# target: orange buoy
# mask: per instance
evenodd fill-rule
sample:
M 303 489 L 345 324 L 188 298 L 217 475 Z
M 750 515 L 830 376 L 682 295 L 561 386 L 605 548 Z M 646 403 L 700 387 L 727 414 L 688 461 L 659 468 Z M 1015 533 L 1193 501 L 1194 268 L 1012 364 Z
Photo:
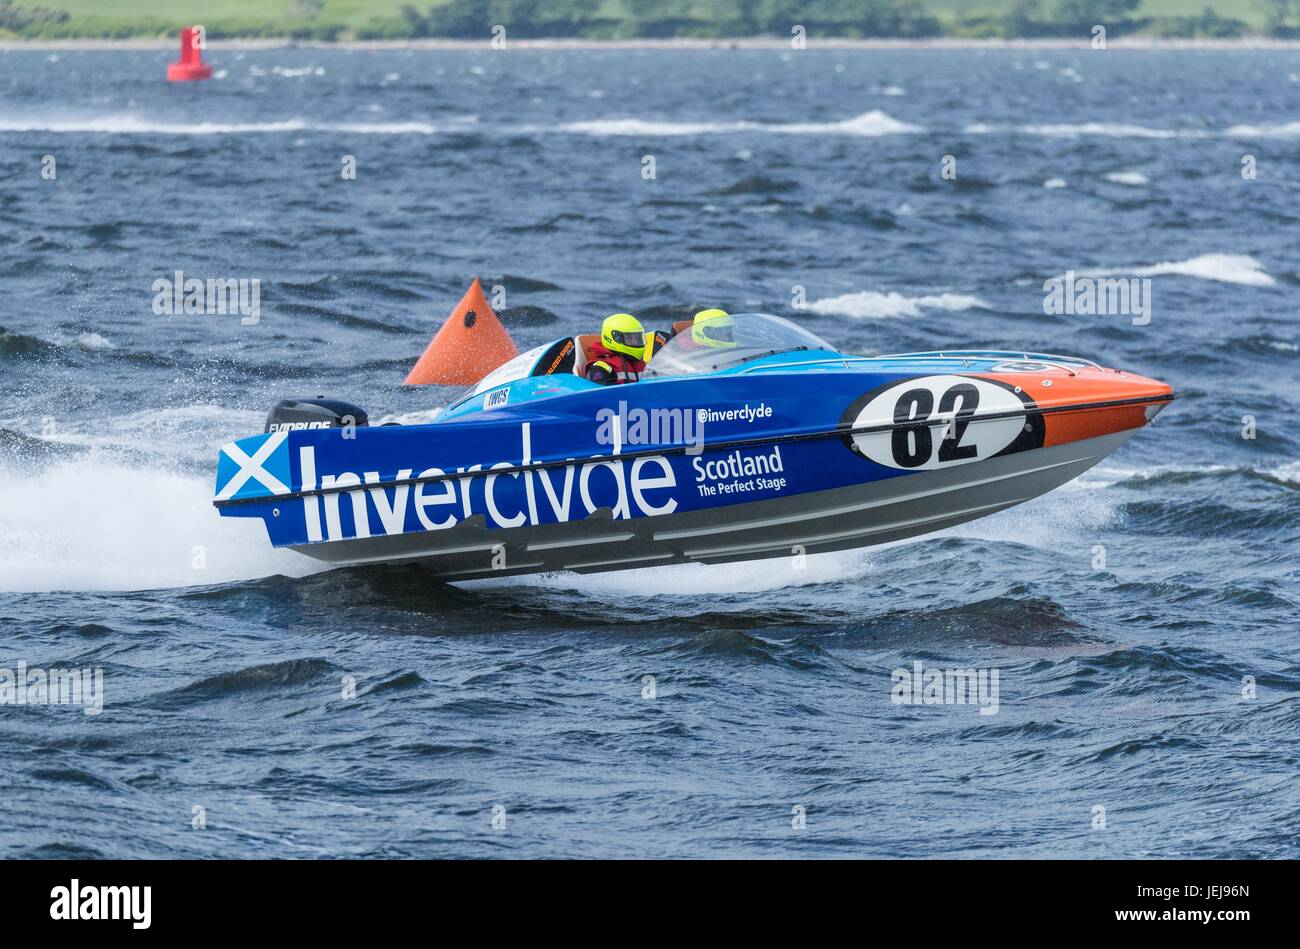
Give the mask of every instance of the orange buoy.
M 405 380 L 408 385 L 442 384 L 455 385 L 474 385 L 487 374 L 518 354 L 516 345 L 486 299 L 480 281 L 476 277 L 470 288 L 434 337 Z
M 202 35 L 200 27 L 187 27 L 180 30 L 180 58 L 178 62 L 167 64 L 167 81 L 192 81 L 210 79 L 212 75 L 212 67 L 202 62 Z

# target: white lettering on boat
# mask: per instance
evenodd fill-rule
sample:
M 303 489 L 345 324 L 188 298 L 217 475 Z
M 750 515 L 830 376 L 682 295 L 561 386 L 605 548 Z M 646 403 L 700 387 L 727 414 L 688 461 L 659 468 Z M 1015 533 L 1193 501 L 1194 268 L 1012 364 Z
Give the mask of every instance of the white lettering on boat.
M 309 493 L 302 499 L 308 542 L 405 533 L 409 511 L 423 530 L 443 530 L 479 513 L 491 527 L 508 528 L 567 521 L 593 513 L 601 507 L 609 507 L 616 519 L 672 514 L 679 504 L 670 492 L 678 486 L 675 473 L 667 458 L 659 454 L 628 459 L 613 456 L 594 456 L 589 462 L 572 459 L 559 468 L 528 469 L 532 462 L 531 423 L 521 424 L 521 461 L 508 460 L 457 468 L 453 472 L 430 466 L 420 471 L 416 479 L 448 479 L 388 485 L 377 471 L 320 473 L 314 445 L 298 449 L 303 492 L 336 489 L 323 494 Z M 345 530 L 342 497 L 347 496 L 352 515 L 352 530 Z M 400 482 L 413 480 L 414 467 L 398 470 L 394 480 Z M 517 489 L 509 492 L 501 490 L 508 478 Z

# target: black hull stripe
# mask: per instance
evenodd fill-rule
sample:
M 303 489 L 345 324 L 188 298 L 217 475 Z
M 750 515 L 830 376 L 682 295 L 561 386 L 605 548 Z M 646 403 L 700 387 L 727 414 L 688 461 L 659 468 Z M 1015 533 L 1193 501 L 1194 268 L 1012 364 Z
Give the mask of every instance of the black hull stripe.
M 361 485 L 341 485 L 282 494 L 212 501 L 215 507 L 220 508 L 257 503 L 288 501 L 314 496 L 450 481 L 493 475 L 506 476 L 529 471 L 546 470 L 615 461 L 628 461 L 643 457 L 667 456 L 688 453 L 688 446 L 670 446 L 624 452 L 617 455 L 596 455 L 580 458 L 535 462 L 503 468 L 451 473 L 435 476 L 396 479 Z M 698 453 L 721 451 L 768 445 L 788 444 L 821 439 L 890 432 L 897 428 L 915 428 L 917 421 L 904 423 L 891 423 L 861 427 L 839 426 L 825 431 L 728 440 L 703 445 Z M 1117 400 L 980 414 L 970 417 L 971 423 L 1011 418 L 1172 402 L 1174 394 Z M 933 418 L 927 424 L 934 426 L 947 424 L 948 418 Z

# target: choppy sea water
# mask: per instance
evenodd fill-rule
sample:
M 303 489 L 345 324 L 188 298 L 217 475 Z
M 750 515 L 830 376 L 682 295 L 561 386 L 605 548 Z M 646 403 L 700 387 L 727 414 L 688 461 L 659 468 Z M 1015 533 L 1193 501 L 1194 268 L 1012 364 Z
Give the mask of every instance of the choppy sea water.
M 1297 856 L 1300 704 L 1297 288 L 1300 284 L 1300 52 L 382 51 L 209 52 L 219 78 L 187 88 L 162 82 L 166 54 L 146 52 L 0 52 L 0 668 L 102 668 L 104 709 L 0 705 L 0 852 L 7 856 Z M 282 395 L 322 392 L 350 398 L 380 417 L 425 418 L 453 393 L 399 388 L 406 369 L 474 274 L 503 287 L 520 347 L 592 327 L 606 312 L 628 309 L 659 326 L 707 304 L 788 314 L 846 350 L 868 353 L 983 346 L 1075 353 L 1171 382 L 1180 395 L 1155 426 L 1077 482 L 1014 510 L 907 544 L 785 562 L 441 585 L 413 566 L 320 572 L 311 560 L 267 548 L 259 523 L 217 519 L 209 504 L 217 445 L 259 429 L 267 407 Z M 1071 269 L 1151 277 L 1152 319 L 1043 315 L 1043 280 Z M 262 280 L 261 319 L 154 315 L 152 283 L 175 273 Z M 891 703 L 892 670 L 976 666 L 999 671 L 998 709 Z

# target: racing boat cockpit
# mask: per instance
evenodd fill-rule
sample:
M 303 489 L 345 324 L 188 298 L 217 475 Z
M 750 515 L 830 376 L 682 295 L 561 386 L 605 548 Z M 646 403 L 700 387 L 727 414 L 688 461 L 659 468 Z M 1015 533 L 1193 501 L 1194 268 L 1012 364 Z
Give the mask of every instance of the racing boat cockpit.
M 832 347 L 814 334 L 784 318 L 762 313 L 731 314 L 723 327 L 711 329 L 701 342 L 693 332 L 690 322 L 680 324 L 677 331 L 650 361 L 643 378 L 650 379 L 720 371 L 750 361 L 787 352 L 808 351 L 834 352 Z

